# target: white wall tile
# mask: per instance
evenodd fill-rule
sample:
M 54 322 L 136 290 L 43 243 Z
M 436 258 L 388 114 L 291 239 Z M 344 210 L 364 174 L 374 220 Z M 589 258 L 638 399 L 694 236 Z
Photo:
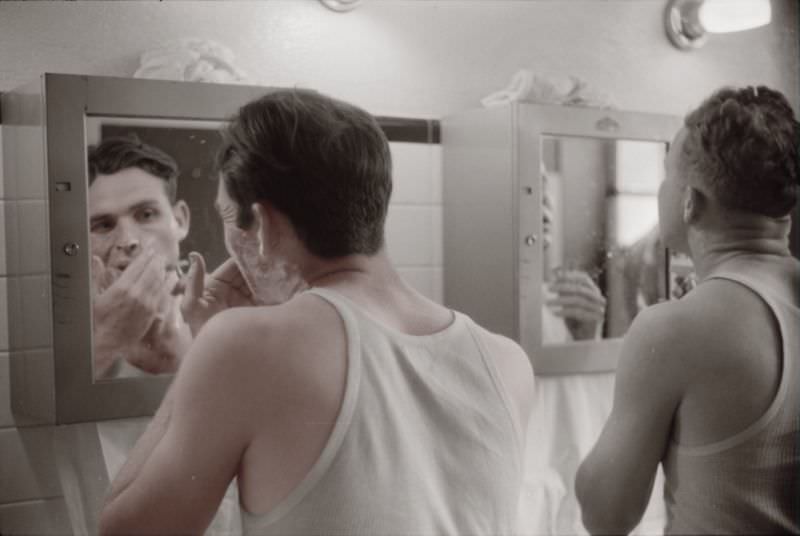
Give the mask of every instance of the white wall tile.
M 20 155 L 19 145 L 20 141 L 18 136 L 16 127 L 3 127 L 2 161 L 3 173 L 3 198 L 8 199 L 17 199 L 18 190 L 16 182 L 19 174 L 17 170 L 20 168 L 19 158 L 6 158 L 6 155 Z
M 40 274 L 48 271 L 49 255 L 49 242 L 48 238 L 49 232 L 46 207 L 46 202 L 42 200 L 28 200 L 19 202 L 17 206 L 18 216 L 18 230 L 21 247 L 19 253 L 19 264 L 18 269 L 20 274 Z
M 41 200 L 45 199 L 45 182 L 44 151 L 43 147 L 44 141 L 43 129 L 39 126 L 15 126 L 14 131 L 17 144 L 15 148 L 15 160 L 14 172 L 16 176 L 16 192 L 20 199 L 32 199 Z
M 22 246 L 19 235 L 19 219 L 18 202 L 11 200 L 2 200 L 3 212 L 3 228 L 4 232 L 2 236 L 5 261 L 0 269 L 3 274 L 19 274 L 19 263 Z
M 8 278 L 0 276 L 0 352 L 4 352 L 10 347 L 9 342 L 9 315 L 8 302 Z
M 58 497 L 62 495 L 53 447 L 53 427 L 46 427 L 0 429 L 0 483 L 0 504 L 52 497 Z
M 432 145 L 424 143 L 391 142 L 390 147 L 392 155 L 393 169 L 393 190 L 391 202 L 395 204 L 430 204 L 434 202 L 435 194 L 434 184 L 431 180 L 432 158 Z
M 8 427 L 39 426 L 53 423 L 55 419 L 53 356 L 51 348 L 24 352 L 0 353 L 0 429 Z M 18 412 L 15 416 L 13 409 L 16 397 Z M 20 414 L 19 410 L 23 410 L 26 414 Z
M 63 498 L 29 501 L 11 504 L 0 505 L 0 531 L 4 536 L 19 535 L 59 535 L 72 534 L 69 517 L 66 504 Z
M 7 353 L 0 353 L 0 428 L 9 427 L 15 425 L 11 411 L 10 384 L 9 357 Z
M 50 347 L 52 338 L 52 313 L 50 305 L 50 277 L 45 275 L 29 275 L 7 277 L 7 311 L 8 315 L 9 343 L 8 347 L 12 349 L 28 349 Z
M 400 275 L 409 285 L 422 294 L 432 300 L 442 304 L 442 281 L 441 283 L 442 272 L 441 268 L 431 267 L 399 267 L 397 270 Z
M 432 144 L 429 145 L 431 153 L 431 168 L 430 175 L 432 183 L 432 201 L 436 204 L 443 204 L 443 173 L 442 148 L 441 144 Z
M 6 243 L 6 214 L 5 207 L 6 203 L 0 199 L 0 275 L 7 274 L 8 272 L 7 266 Z M 0 164 L 0 170 L 2 167 Z
M 390 206 L 388 213 L 386 225 L 386 233 L 387 247 L 390 258 L 396 266 L 410 265 L 415 266 L 427 266 L 433 264 L 434 254 L 434 240 L 432 234 L 434 214 L 433 206 Z
M 3 128 L 2 143 L 3 181 L 2 197 L 6 198 L 19 199 L 45 199 L 45 170 L 43 144 L 43 130 L 40 126 L 26 125 L 16 125 Z M 6 155 L 13 155 L 13 158 L 6 159 Z
M 53 349 L 49 348 L 23 351 L 11 351 L 8 357 L 9 365 L 9 403 L 11 416 L 16 427 L 29 426 L 40 426 L 55 423 L 55 386 Z
M 441 304 L 444 304 L 443 293 L 443 267 L 434 267 L 431 269 L 432 273 L 432 281 L 433 285 L 431 294 L 430 298 Z
M 432 246 L 432 264 L 435 266 L 443 266 L 443 207 L 439 206 L 431 206 L 431 228 L 430 230 Z
M 3 160 L 3 128 L 1 123 L 0 126 L 0 199 L 4 198 L 4 181 Z
M 50 276 L 21 276 L 21 308 L 23 324 L 22 335 L 22 348 L 28 349 L 46 347 L 50 346 L 52 338 L 52 313 L 50 303 Z
M 3 278 L 6 289 L 6 300 L 4 306 L 7 317 L 7 332 L 8 343 L 5 349 L 18 348 L 22 348 L 24 325 L 21 304 L 21 278 L 18 276 L 11 276 Z
M 425 296 L 432 299 L 433 285 L 431 270 L 430 268 L 400 267 L 397 270 L 400 276 L 413 288 Z
M 0 124 L 0 175 L 3 179 L 0 183 L 0 198 L 4 199 L 13 198 L 15 194 L 15 186 L 6 183 L 12 176 L 9 171 L 9 166 L 11 162 L 6 162 L 4 155 L 11 154 L 14 150 L 12 143 L 13 136 L 9 136 L 7 128 Z

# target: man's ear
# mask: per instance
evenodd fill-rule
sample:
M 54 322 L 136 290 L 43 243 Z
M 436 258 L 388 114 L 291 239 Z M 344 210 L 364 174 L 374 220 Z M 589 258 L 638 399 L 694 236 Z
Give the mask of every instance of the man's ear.
M 190 209 L 186 202 L 182 200 L 178 200 L 172 207 L 172 211 L 177 224 L 178 241 L 182 241 L 188 234 L 190 226 Z
M 683 222 L 686 224 L 691 224 L 696 222 L 701 217 L 705 210 L 707 205 L 707 200 L 702 191 L 692 186 L 685 186 L 683 198 Z

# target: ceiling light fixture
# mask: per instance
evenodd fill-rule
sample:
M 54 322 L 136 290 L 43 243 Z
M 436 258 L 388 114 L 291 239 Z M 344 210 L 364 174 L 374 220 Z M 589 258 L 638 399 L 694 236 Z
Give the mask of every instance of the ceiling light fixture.
M 339 12 L 345 12 L 353 10 L 361 4 L 363 0 L 320 0 L 321 3 L 326 7 L 334 11 Z
M 708 33 L 722 33 L 742 31 L 766 25 L 771 22 L 771 7 L 770 0 L 669 0 L 665 12 L 665 28 L 670 41 L 678 48 L 684 50 L 701 47 L 706 41 Z

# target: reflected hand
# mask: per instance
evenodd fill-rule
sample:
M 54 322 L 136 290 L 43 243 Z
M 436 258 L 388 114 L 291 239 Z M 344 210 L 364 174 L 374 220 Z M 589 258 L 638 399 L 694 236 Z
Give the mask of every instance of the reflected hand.
M 557 297 L 546 300 L 546 304 L 553 314 L 563 319 L 574 340 L 586 340 L 600 338 L 602 325 L 605 317 L 606 301 L 599 288 L 588 274 L 579 270 L 558 270 L 556 279 L 549 285 L 549 289 Z
M 191 261 L 191 266 L 187 275 L 181 309 L 184 319 L 188 323 L 191 330 L 192 336 L 196 336 L 200 329 L 213 315 L 227 308 L 255 305 L 252 294 L 248 285 L 234 260 L 229 258 L 212 273 L 207 278 L 206 265 L 204 259 L 199 253 L 193 252 L 189 254 Z
M 157 319 L 162 318 L 168 309 L 172 290 L 178 282 L 178 276 L 172 271 L 167 273 L 164 259 L 151 250 L 147 250 L 135 258 L 122 272 L 105 266 L 99 257 L 93 255 L 91 263 L 95 354 L 95 374 L 99 377 L 106 375 L 123 348 L 135 346 L 145 337 Z
M 137 346 L 125 355 L 125 359 L 132 365 L 148 373 L 157 374 L 175 372 L 179 365 L 181 357 L 186 353 L 192 341 L 192 335 L 189 327 L 181 317 L 180 308 L 180 298 L 172 297 L 169 301 L 168 309 L 156 317 L 150 328 Z

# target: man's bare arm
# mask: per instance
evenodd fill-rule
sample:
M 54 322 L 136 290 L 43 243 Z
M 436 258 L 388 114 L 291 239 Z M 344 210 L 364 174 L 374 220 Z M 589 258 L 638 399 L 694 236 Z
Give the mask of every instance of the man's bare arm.
M 119 495 L 123 493 L 135 478 L 148 458 L 165 433 L 171 415 L 174 397 L 172 387 L 167 392 L 157 412 L 129 454 L 126 462 L 116 476 L 106 500 L 106 505 L 113 503 Z
M 674 304 L 665 304 L 646 310 L 639 314 L 629 330 L 622 348 L 617 373 L 612 412 L 595 446 L 580 466 L 576 479 L 576 494 L 581 505 L 584 524 L 591 534 L 627 534 L 638 524 L 648 504 L 657 468 L 667 447 L 674 415 L 680 403 L 685 383 L 680 363 L 690 350 L 678 331 L 680 322 L 674 313 Z
M 229 484 L 235 475 L 241 458 L 250 440 L 249 424 L 241 416 L 242 398 L 248 396 L 241 387 L 245 382 L 246 371 L 236 363 L 237 345 L 243 338 L 222 319 L 210 323 L 190 349 L 161 408 L 133 450 L 126 464 L 114 482 L 102 515 L 100 529 L 101 534 L 202 534 L 213 517 Z
M 501 335 L 486 332 L 483 337 L 484 343 L 494 359 L 499 371 L 501 380 L 514 404 L 514 417 L 522 437 L 526 437 L 528 421 L 534 399 L 534 375 L 528 356 L 517 343 Z
M 256 305 L 251 291 L 234 260 L 229 258 L 224 262 L 211 274 L 207 274 L 205 261 L 201 254 L 192 251 L 190 255 L 192 263 L 184 283 L 185 288 L 181 308 L 185 320 L 190 327 L 192 335 L 196 336 L 202 326 L 214 315 L 228 308 Z

